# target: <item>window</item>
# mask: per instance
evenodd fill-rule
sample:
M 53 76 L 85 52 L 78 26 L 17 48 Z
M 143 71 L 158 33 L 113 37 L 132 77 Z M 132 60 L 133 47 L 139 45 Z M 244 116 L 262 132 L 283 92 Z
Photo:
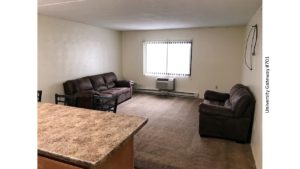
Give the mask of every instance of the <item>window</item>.
M 160 76 L 164 75 L 169 76 L 191 76 L 191 65 L 192 41 L 146 41 L 143 43 L 144 47 L 144 75 L 153 75 Z

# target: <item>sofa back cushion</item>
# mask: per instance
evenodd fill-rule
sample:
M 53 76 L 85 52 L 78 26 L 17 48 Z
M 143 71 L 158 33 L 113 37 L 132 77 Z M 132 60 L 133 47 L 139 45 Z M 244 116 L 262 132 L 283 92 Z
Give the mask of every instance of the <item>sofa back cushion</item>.
M 103 77 L 108 88 L 108 89 L 114 87 L 115 87 L 115 81 L 117 81 L 117 77 L 116 76 L 113 72 L 111 72 L 103 74 Z
M 241 84 L 238 84 L 234 85 L 231 89 L 229 95 L 230 93 L 230 98 L 238 89 L 243 88 L 247 87 Z
M 75 86 L 75 81 L 77 80 L 69 80 L 63 83 L 63 85 L 65 94 L 70 95 L 72 95 L 76 93 L 77 92 Z
M 84 77 L 76 80 L 75 81 L 74 85 L 75 83 L 76 92 L 88 90 L 92 90 L 93 88 L 92 84 L 89 78 L 88 77 Z
M 89 77 L 91 82 L 94 89 L 98 91 L 106 90 L 107 88 L 107 86 L 104 80 L 103 75 L 93 75 L 95 76 L 91 76 Z

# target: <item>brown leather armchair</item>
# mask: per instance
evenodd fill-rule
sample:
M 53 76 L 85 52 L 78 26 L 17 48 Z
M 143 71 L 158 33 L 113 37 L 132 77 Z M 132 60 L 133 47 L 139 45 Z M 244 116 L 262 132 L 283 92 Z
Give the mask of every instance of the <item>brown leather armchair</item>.
M 207 90 L 204 95 L 204 100 L 199 106 L 200 117 L 199 124 L 199 133 L 201 137 L 205 136 L 209 136 L 223 138 L 231 139 L 237 141 L 237 142 L 248 143 L 251 141 L 251 137 L 253 120 L 255 104 L 255 99 L 252 93 L 249 88 L 241 84 L 236 84 L 231 88 L 230 93 L 223 93 Z

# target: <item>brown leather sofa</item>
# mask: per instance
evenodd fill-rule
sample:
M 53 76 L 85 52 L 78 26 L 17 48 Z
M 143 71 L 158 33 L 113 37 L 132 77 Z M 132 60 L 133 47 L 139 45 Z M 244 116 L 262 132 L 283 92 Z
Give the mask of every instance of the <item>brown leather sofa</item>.
M 109 72 L 109 73 L 100 74 L 96 75 L 83 77 L 78 79 L 70 80 L 67 81 L 63 83 L 64 89 L 65 94 L 70 96 L 74 99 L 76 100 L 76 105 L 77 107 L 88 108 L 93 108 L 93 97 L 94 95 L 113 96 L 118 96 L 118 104 L 119 104 L 132 97 L 132 92 L 133 90 L 131 81 L 121 80 L 122 81 L 117 80 L 117 76 L 113 72 Z
M 223 93 L 207 90 L 204 95 L 204 100 L 199 106 L 200 117 L 199 124 L 199 133 L 201 137 L 205 136 L 209 136 L 223 138 L 231 139 L 243 143 L 249 143 L 251 140 L 252 127 L 254 114 L 255 104 L 255 99 L 252 93 L 249 88 L 241 84 L 236 84 L 231 88 L 230 93 Z

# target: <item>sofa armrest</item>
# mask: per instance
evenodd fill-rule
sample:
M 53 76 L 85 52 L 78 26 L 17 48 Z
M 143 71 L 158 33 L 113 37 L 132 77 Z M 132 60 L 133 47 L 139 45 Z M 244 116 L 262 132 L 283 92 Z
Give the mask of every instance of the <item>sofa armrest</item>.
M 202 103 L 203 104 L 200 104 L 199 108 L 199 112 L 202 113 L 207 114 L 205 115 L 215 116 L 232 117 L 234 116 L 234 112 L 229 108 L 224 107 L 222 106 L 206 104 Z
M 117 88 L 118 87 L 132 87 L 132 82 L 127 80 L 120 80 L 115 82 Z
M 219 101 L 224 102 L 229 98 L 229 94 L 227 93 L 222 93 L 214 91 L 208 90 L 206 91 L 205 91 L 204 95 L 204 99 L 211 100 Z

